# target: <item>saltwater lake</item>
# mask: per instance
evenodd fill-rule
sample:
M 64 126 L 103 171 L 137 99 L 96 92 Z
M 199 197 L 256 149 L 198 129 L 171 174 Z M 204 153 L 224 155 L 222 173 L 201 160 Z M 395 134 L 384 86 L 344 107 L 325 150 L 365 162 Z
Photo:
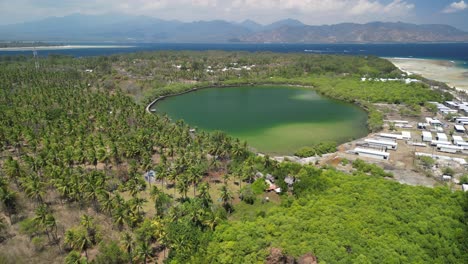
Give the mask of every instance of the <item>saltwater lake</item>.
M 333 141 L 341 143 L 367 135 L 368 131 L 366 126 L 367 114 L 357 106 L 326 98 L 307 88 L 279 86 L 257 86 L 249 87 L 210 88 L 168 98 L 159 102 L 154 106 L 158 113 L 165 113 L 174 120 L 182 119 L 191 126 L 208 131 L 219 130 L 225 131 L 230 135 L 247 141 L 249 145 L 258 151 L 273 154 L 291 154 L 303 146 L 307 146 L 326 141 Z

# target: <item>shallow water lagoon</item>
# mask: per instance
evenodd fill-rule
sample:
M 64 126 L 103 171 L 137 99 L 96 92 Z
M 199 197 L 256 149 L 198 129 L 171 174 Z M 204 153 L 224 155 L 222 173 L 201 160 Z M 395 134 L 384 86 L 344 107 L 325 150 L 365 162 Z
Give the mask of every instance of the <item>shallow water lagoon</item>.
M 368 133 L 366 125 L 367 117 L 366 112 L 354 105 L 337 101 L 321 96 L 310 88 L 282 86 L 255 86 L 251 87 L 210 88 L 168 98 L 159 102 L 154 106 L 159 113 L 165 113 L 174 120 L 182 119 L 191 126 L 209 131 L 218 130 L 224 131 L 230 135 L 247 141 L 249 145 L 258 151 L 273 154 L 291 154 L 303 146 L 309 146 L 326 141 L 334 141 L 340 143 L 364 136 Z

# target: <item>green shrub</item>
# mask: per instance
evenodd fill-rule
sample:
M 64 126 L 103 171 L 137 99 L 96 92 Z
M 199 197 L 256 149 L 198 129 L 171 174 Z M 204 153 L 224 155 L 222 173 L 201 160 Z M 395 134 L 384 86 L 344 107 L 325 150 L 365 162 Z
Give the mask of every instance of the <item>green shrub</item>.
M 318 155 L 320 156 L 327 153 L 332 153 L 336 151 L 337 146 L 336 142 L 323 142 L 318 144 L 311 147 L 304 147 L 295 152 L 294 155 L 304 158 L 313 156 Z
M 19 223 L 19 229 L 20 233 L 27 235 L 30 237 L 32 237 L 36 235 L 39 230 L 39 229 L 34 220 L 35 219 L 30 218 L 24 220 Z
M 258 178 L 251 186 L 251 188 L 253 192 L 253 194 L 258 195 L 264 193 L 267 188 L 268 188 L 267 184 L 263 178 Z
M 126 252 L 123 251 L 115 241 L 113 241 L 109 243 L 101 243 L 99 249 L 99 253 L 96 257 L 93 262 L 95 264 L 105 264 L 109 263 L 118 264 L 124 264 L 129 262 L 129 260 Z
M 248 204 L 254 204 L 256 196 L 255 195 L 253 191 L 251 186 L 248 185 L 248 186 L 243 187 L 240 191 L 240 199 L 243 201 Z
M 424 105 L 425 108 L 430 112 L 435 114 L 436 112 L 437 114 L 438 109 L 436 105 L 431 103 L 425 102 Z
M 354 168 L 359 172 L 369 174 L 373 176 L 384 177 L 393 177 L 392 173 L 385 172 L 382 168 L 374 164 L 365 163 L 363 160 L 357 159 L 352 163 L 353 168 Z
M 433 158 L 425 156 L 420 156 L 419 159 L 424 167 L 428 168 L 432 167 L 435 163 L 435 160 Z
M 444 175 L 448 175 L 452 176 L 456 173 L 455 172 L 452 168 L 448 167 L 445 167 L 442 171 L 442 172 Z
M 464 175 L 460 177 L 460 184 L 468 184 L 468 174 L 464 174 Z
M 37 237 L 32 238 L 31 242 L 34 247 L 34 250 L 38 252 L 42 251 L 44 248 L 45 243 L 44 237 L 39 236 L 35 236 Z

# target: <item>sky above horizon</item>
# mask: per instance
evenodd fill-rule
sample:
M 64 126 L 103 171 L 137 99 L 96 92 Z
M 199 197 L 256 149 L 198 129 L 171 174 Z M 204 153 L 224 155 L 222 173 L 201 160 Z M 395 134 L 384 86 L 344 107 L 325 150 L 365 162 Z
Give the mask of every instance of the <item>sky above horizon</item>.
M 306 24 L 312 25 L 333 24 L 347 22 L 364 23 L 374 21 L 398 21 L 422 24 L 447 24 L 468 31 L 468 0 L 343 0 L 204 0 L 65 0 L 0 0 L 0 25 L 27 22 L 54 16 L 65 16 L 78 13 L 85 14 L 113 14 L 144 15 L 164 19 L 185 21 L 212 20 L 219 19 L 238 22 L 248 19 L 264 24 L 288 18 L 297 19 Z

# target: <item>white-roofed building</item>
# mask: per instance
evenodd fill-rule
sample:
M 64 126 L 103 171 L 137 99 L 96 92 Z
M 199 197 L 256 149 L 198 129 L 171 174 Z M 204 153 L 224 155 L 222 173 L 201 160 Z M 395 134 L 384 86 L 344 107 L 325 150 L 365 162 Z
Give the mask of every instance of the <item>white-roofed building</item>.
M 382 151 L 375 150 L 371 149 L 359 148 L 355 148 L 353 152 L 359 156 L 360 156 L 378 159 L 388 160 L 390 155 L 389 153 Z
M 422 141 L 425 142 L 431 142 L 432 140 L 432 133 L 427 131 L 423 131 L 422 134 Z
M 438 151 L 448 153 L 454 153 L 461 152 L 463 149 L 463 147 L 455 146 L 452 145 L 438 144 L 436 148 L 437 148 Z
M 464 192 L 468 192 L 468 184 L 462 184 L 462 189 Z
M 364 141 L 370 146 L 380 147 L 384 147 L 388 149 L 396 150 L 398 145 L 396 142 L 391 141 L 387 140 L 371 139 L 365 139 Z
M 443 141 L 447 142 L 448 140 L 448 138 L 446 134 L 442 133 L 437 133 L 436 139 L 439 141 Z
M 460 125 L 454 125 L 454 130 L 459 133 L 465 133 L 466 129 L 465 130 L 464 126 Z
M 402 131 L 402 138 L 405 139 L 411 139 L 411 132 L 407 131 Z
M 454 135 L 453 137 L 452 135 L 452 141 L 456 146 L 458 142 L 465 142 L 461 136 Z

